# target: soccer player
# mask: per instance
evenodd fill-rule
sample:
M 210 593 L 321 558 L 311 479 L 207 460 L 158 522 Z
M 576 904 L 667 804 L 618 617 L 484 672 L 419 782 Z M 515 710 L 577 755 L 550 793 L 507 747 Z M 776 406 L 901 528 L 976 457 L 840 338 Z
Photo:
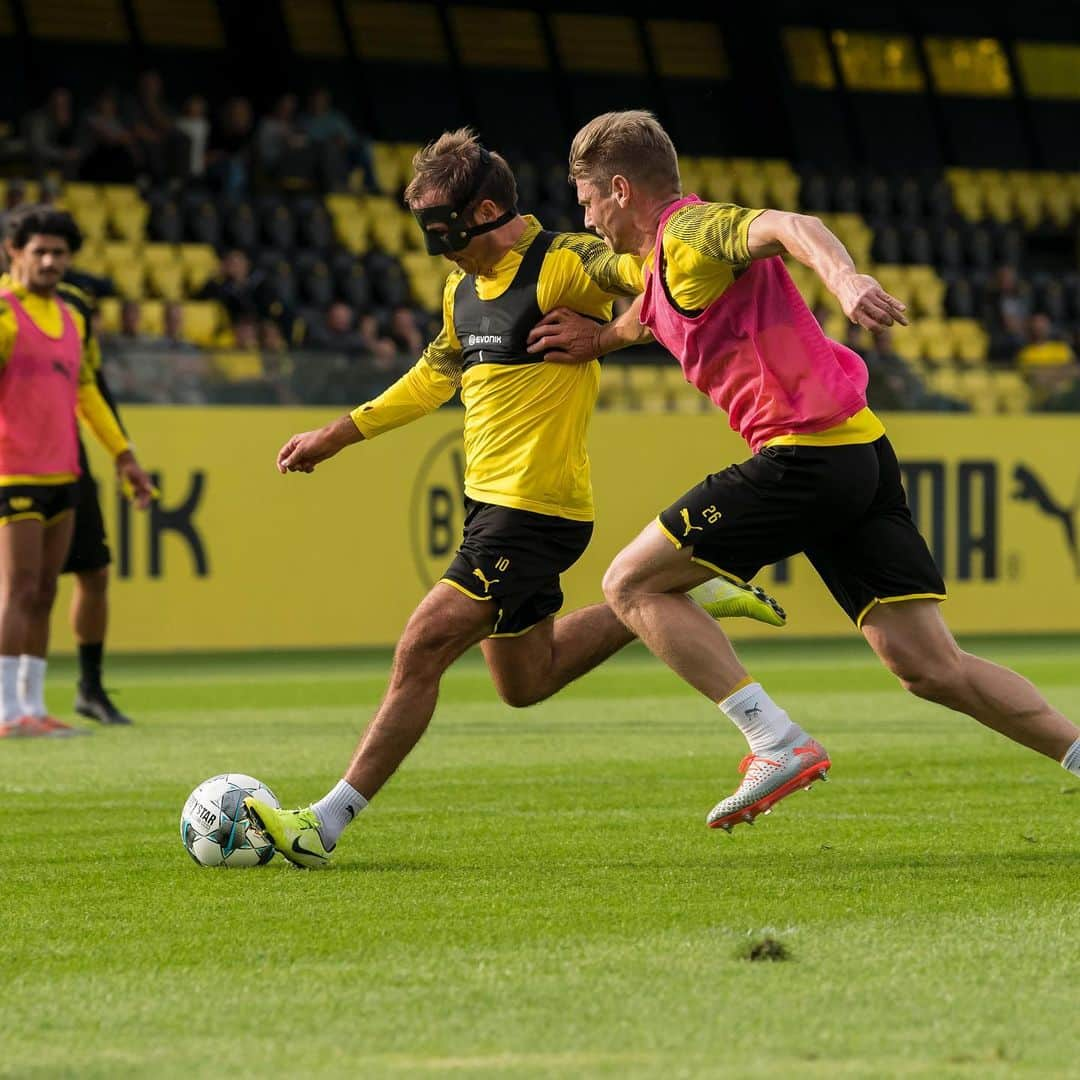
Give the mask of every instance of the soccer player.
M 562 600 L 559 576 L 581 556 L 592 534 L 593 508 L 586 434 L 598 387 L 599 364 L 548 364 L 526 352 L 527 334 L 543 313 L 563 305 L 601 322 L 611 317 L 612 296 L 626 292 L 619 282 L 634 273 L 616 266 L 633 258 L 616 256 L 596 236 L 545 232 L 535 218 L 518 214 L 515 178 L 503 158 L 484 149 L 467 128 L 445 134 L 414 157 L 414 176 L 404 194 L 421 227 L 428 251 L 455 264 L 444 289 L 442 329 L 415 366 L 383 394 L 323 428 L 291 437 L 278 454 L 278 470 L 308 472 L 348 445 L 374 437 L 434 411 L 460 389 L 464 408 L 466 518 L 462 543 L 450 566 L 413 613 L 397 645 L 389 687 L 341 782 L 311 807 L 281 812 L 252 799 L 248 807 L 287 859 L 310 868 L 324 865 L 346 825 L 369 803 L 423 734 L 432 716 L 442 674 L 466 649 L 479 642 L 500 696 L 512 706 L 527 706 L 549 696 L 627 644 L 634 637 L 603 603 L 555 619 Z M 743 614 L 779 625 L 784 620 L 766 596 L 720 582 L 725 595 L 705 598 L 717 616 Z
M 709 826 L 727 828 L 752 820 L 786 795 L 823 776 L 830 764 L 826 753 L 744 670 L 721 628 L 680 594 L 708 572 L 747 582 L 764 566 L 803 551 L 880 659 L 910 692 L 973 717 L 1015 741 L 1049 756 L 1080 776 L 1080 731 L 1020 675 L 960 650 L 939 613 L 946 586 L 909 512 L 896 458 L 880 420 L 866 407 L 867 368 L 856 354 L 824 337 L 778 256 L 787 253 L 819 274 L 850 320 L 874 332 L 905 321 L 904 305 L 856 267 L 843 245 L 818 219 L 800 214 L 708 203 L 682 194 L 677 158 L 670 138 L 650 113 L 630 110 L 597 116 L 576 135 L 570 151 L 570 172 L 586 221 L 614 251 L 642 257 L 642 295 L 625 314 L 602 328 L 570 312 L 552 312 L 537 327 L 530 347 L 562 360 L 591 358 L 651 336 L 677 357 L 687 378 L 723 410 L 753 452 L 748 460 L 713 474 L 676 500 L 614 559 L 604 578 L 604 595 L 621 620 L 682 678 L 721 706 L 750 743 L 741 785 L 708 814 Z
M 81 235 L 71 215 L 47 206 L 28 205 L 11 212 L 5 222 L 5 249 L 10 265 L 10 286 L 0 289 L 0 738 L 75 734 L 79 731 L 49 716 L 43 699 L 50 614 L 58 575 L 70 550 L 79 463 L 76 408 L 114 458 L 118 475 L 142 508 L 148 504 L 153 487 L 100 393 L 82 348 L 86 332 L 80 316 L 59 299 L 57 290 L 71 257 L 81 244 Z
M 133 721 L 115 706 L 102 684 L 101 677 L 108 617 L 109 567 L 111 560 L 96 481 L 92 474 L 81 434 L 79 440 L 79 468 L 72 545 L 60 574 L 74 574 L 70 619 L 77 646 L 80 673 L 74 706 L 75 712 L 105 724 L 128 725 Z M 123 432 L 117 407 L 104 377 L 100 345 L 91 328 L 96 299 L 88 292 L 67 279 L 56 286 L 59 297 L 80 316 L 84 325 L 83 352 L 94 373 L 99 392 Z M 8 272 L 0 276 L 0 289 L 11 288 L 15 283 Z M 6 253 L 1 261 L 6 265 Z

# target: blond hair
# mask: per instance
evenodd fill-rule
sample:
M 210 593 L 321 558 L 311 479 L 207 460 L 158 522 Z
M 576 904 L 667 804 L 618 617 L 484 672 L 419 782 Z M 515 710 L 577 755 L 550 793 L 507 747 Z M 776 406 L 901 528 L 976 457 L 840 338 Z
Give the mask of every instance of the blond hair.
M 415 154 L 412 160 L 413 177 L 403 193 L 406 206 L 413 207 L 425 197 L 433 193 L 455 206 L 473 190 L 477 176 L 486 168 L 486 173 L 470 202 L 474 204 L 489 198 L 501 209 L 508 210 L 517 204 L 517 192 L 515 178 L 507 163 L 498 153 L 490 152 L 490 162 L 485 166 L 483 160 L 484 150 L 475 132 L 466 126 L 443 134 Z
M 604 113 L 589 122 L 579 131 L 572 142 L 569 158 L 569 179 L 571 183 L 582 179 L 606 186 L 614 175 L 623 175 L 629 180 L 659 194 L 681 193 L 681 182 L 676 151 L 670 138 L 653 113 L 642 109 Z

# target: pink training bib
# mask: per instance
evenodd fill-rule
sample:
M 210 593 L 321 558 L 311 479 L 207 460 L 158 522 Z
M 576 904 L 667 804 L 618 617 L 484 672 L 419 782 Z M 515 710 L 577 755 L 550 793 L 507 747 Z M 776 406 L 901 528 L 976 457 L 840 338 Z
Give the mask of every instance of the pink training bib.
M 679 361 L 686 378 L 728 414 L 730 424 L 746 441 L 754 452 L 772 439 L 782 435 L 821 432 L 839 424 L 866 407 L 867 368 L 861 358 L 847 347 L 826 338 L 778 256 L 755 261 L 714 301 L 698 313 L 681 311 L 670 296 L 664 276 L 663 230 L 672 213 L 701 199 L 691 194 L 668 207 L 659 220 L 652 267 L 645 268 L 645 288 L 640 320 Z
M 79 466 L 76 409 L 82 349 L 78 330 L 65 305 L 59 301 L 63 326 L 60 338 L 52 338 L 37 326 L 13 293 L 0 291 L 0 295 L 10 306 L 16 320 L 17 332 L 10 358 L 0 373 L 0 476 L 41 476 L 61 474 L 79 475 Z

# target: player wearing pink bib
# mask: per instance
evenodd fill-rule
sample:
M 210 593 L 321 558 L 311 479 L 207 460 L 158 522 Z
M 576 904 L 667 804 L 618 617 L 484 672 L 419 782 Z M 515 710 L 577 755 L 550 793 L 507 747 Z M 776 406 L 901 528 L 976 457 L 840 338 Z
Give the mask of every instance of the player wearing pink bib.
M 115 458 L 118 476 L 130 485 L 140 505 L 146 505 L 153 488 L 98 390 L 92 368 L 84 361 L 82 317 L 58 299 L 56 292 L 72 253 L 78 249 L 82 236 L 69 214 L 46 206 L 24 206 L 10 213 L 5 222 L 5 250 L 10 262 L 10 286 L 0 290 L 0 738 L 76 734 L 77 730 L 49 716 L 44 705 L 44 681 L 50 617 L 58 575 L 70 550 L 77 477 L 80 471 L 76 417 L 77 409 Z
M 530 347 L 553 359 L 580 361 L 652 337 L 676 356 L 687 379 L 724 410 L 753 453 L 749 460 L 712 474 L 678 499 L 617 556 L 604 578 L 604 595 L 617 616 L 681 677 L 716 702 L 747 737 L 741 786 L 708 814 L 708 825 L 730 829 L 826 774 L 831 763 L 825 751 L 745 672 L 720 626 L 682 595 L 714 575 L 746 583 L 764 566 L 803 551 L 875 652 L 910 692 L 961 712 L 1080 773 L 1080 729 L 1051 707 L 1027 679 L 960 650 L 939 613 L 946 586 L 908 510 L 897 460 L 882 425 L 866 403 L 867 370 L 858 355 L 825 337 L 778 257 L 785 252 L 819 274 L 850 320 L 874 332 L 905 321 L 903 304 L 856 268 L 844 246 L 819 220 L 804 215 L 710 203 L 682 194 L 677 157 L 668 135 L 650 113 L 635 111 L 600 115 L 577 133 L 570 154 L 570 172 L 586 221 L 616 251 L 641 257 L 640 297 L 625 315 L 601 328 L 566 311 L 551 312 L 534 328 Z

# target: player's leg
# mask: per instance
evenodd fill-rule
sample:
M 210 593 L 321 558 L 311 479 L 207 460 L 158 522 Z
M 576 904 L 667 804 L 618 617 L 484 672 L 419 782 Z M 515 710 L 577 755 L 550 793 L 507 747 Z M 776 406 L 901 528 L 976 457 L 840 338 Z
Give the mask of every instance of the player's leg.
M 41 574 L 43 551 L 44 522 L 42 516 L 16 518 L 12 513 L 0 526 L 0 721 L 4 722 L 4 736 L 28 733 L 15 723 L 24 715 L 19 689 L 20 658 L 28 653 L 31 614 Z
M 672 669 L 721 708 L 746 737 L 750 753 L 743 761 L 744 779 L 734 794 L 714 807 L 707 820 L 711 826 L 727 828 L 767 810 L 780 798 L 812 782 L 830 766 L 824 750 L 746 673 L 721 627 L 673 589 L 694 567 L 743 583 L 750 580 L 761 566 L 801 551 L 823 526 L 841 527 L 870 500 L 857 493 L 876 480 L 876 463 L 857 452 L 853 476 L 835 477 L 817 456 L 801 447 L 784 447 L 782 452 L 765 452 L 708 478 L 671 506 L 614 560 L 604 579 L 604 594 L 617 615 Z
M 968 715 L 1014 741 L 1057 760 L 1080 776 L 1080 760 L 1065 761 L 1080 739 L 1080 729 L 1050 705 L 1034 685 L 1019 674 L 960 649 L 946 625 L 936 600 L 910 600 L 875 605 L 862 621 L 862 632 L 878 656 L 911 693 Z M 1080 750 L 1072 756 L 1080 759 Z
M 549 615 L 518 635 L 487 638 L 480 646 L 501 699 L 513 707 L 526 707 L 546 699 L 603 662 L 634 639 L 635 635 L 623 625 L 606 604 L 598 604 L 579 609 L 557 619 Z
M 442 581 L 434 586 L 411 616 L 397 645 L 387 692 L 364 733 L 341 781 L 316 804 L 296 811 L 277 811 L 255 800 L 244 800 L 254 818 L 269 834 L 278 850 L 293 862 L 312 868 L 325 865 L 341 833 L 383 786 L 423 735 L 433 714 L 442 675 L 460 655 L 491 632 L 495 618 L 494 605 L 468 597 Z
M 105 724 L 130 725 L 131 719 L 117 709 L 102 684 L 102 673 L 109 612 L 110 551 L 107 542 L 96 482 L 87 469 L 79 478 L 74 534 L 70 551 L 62 572 L 74 575 L 69 621 L 78 647 L 79 676 L 74 707 L 76 712 Z

